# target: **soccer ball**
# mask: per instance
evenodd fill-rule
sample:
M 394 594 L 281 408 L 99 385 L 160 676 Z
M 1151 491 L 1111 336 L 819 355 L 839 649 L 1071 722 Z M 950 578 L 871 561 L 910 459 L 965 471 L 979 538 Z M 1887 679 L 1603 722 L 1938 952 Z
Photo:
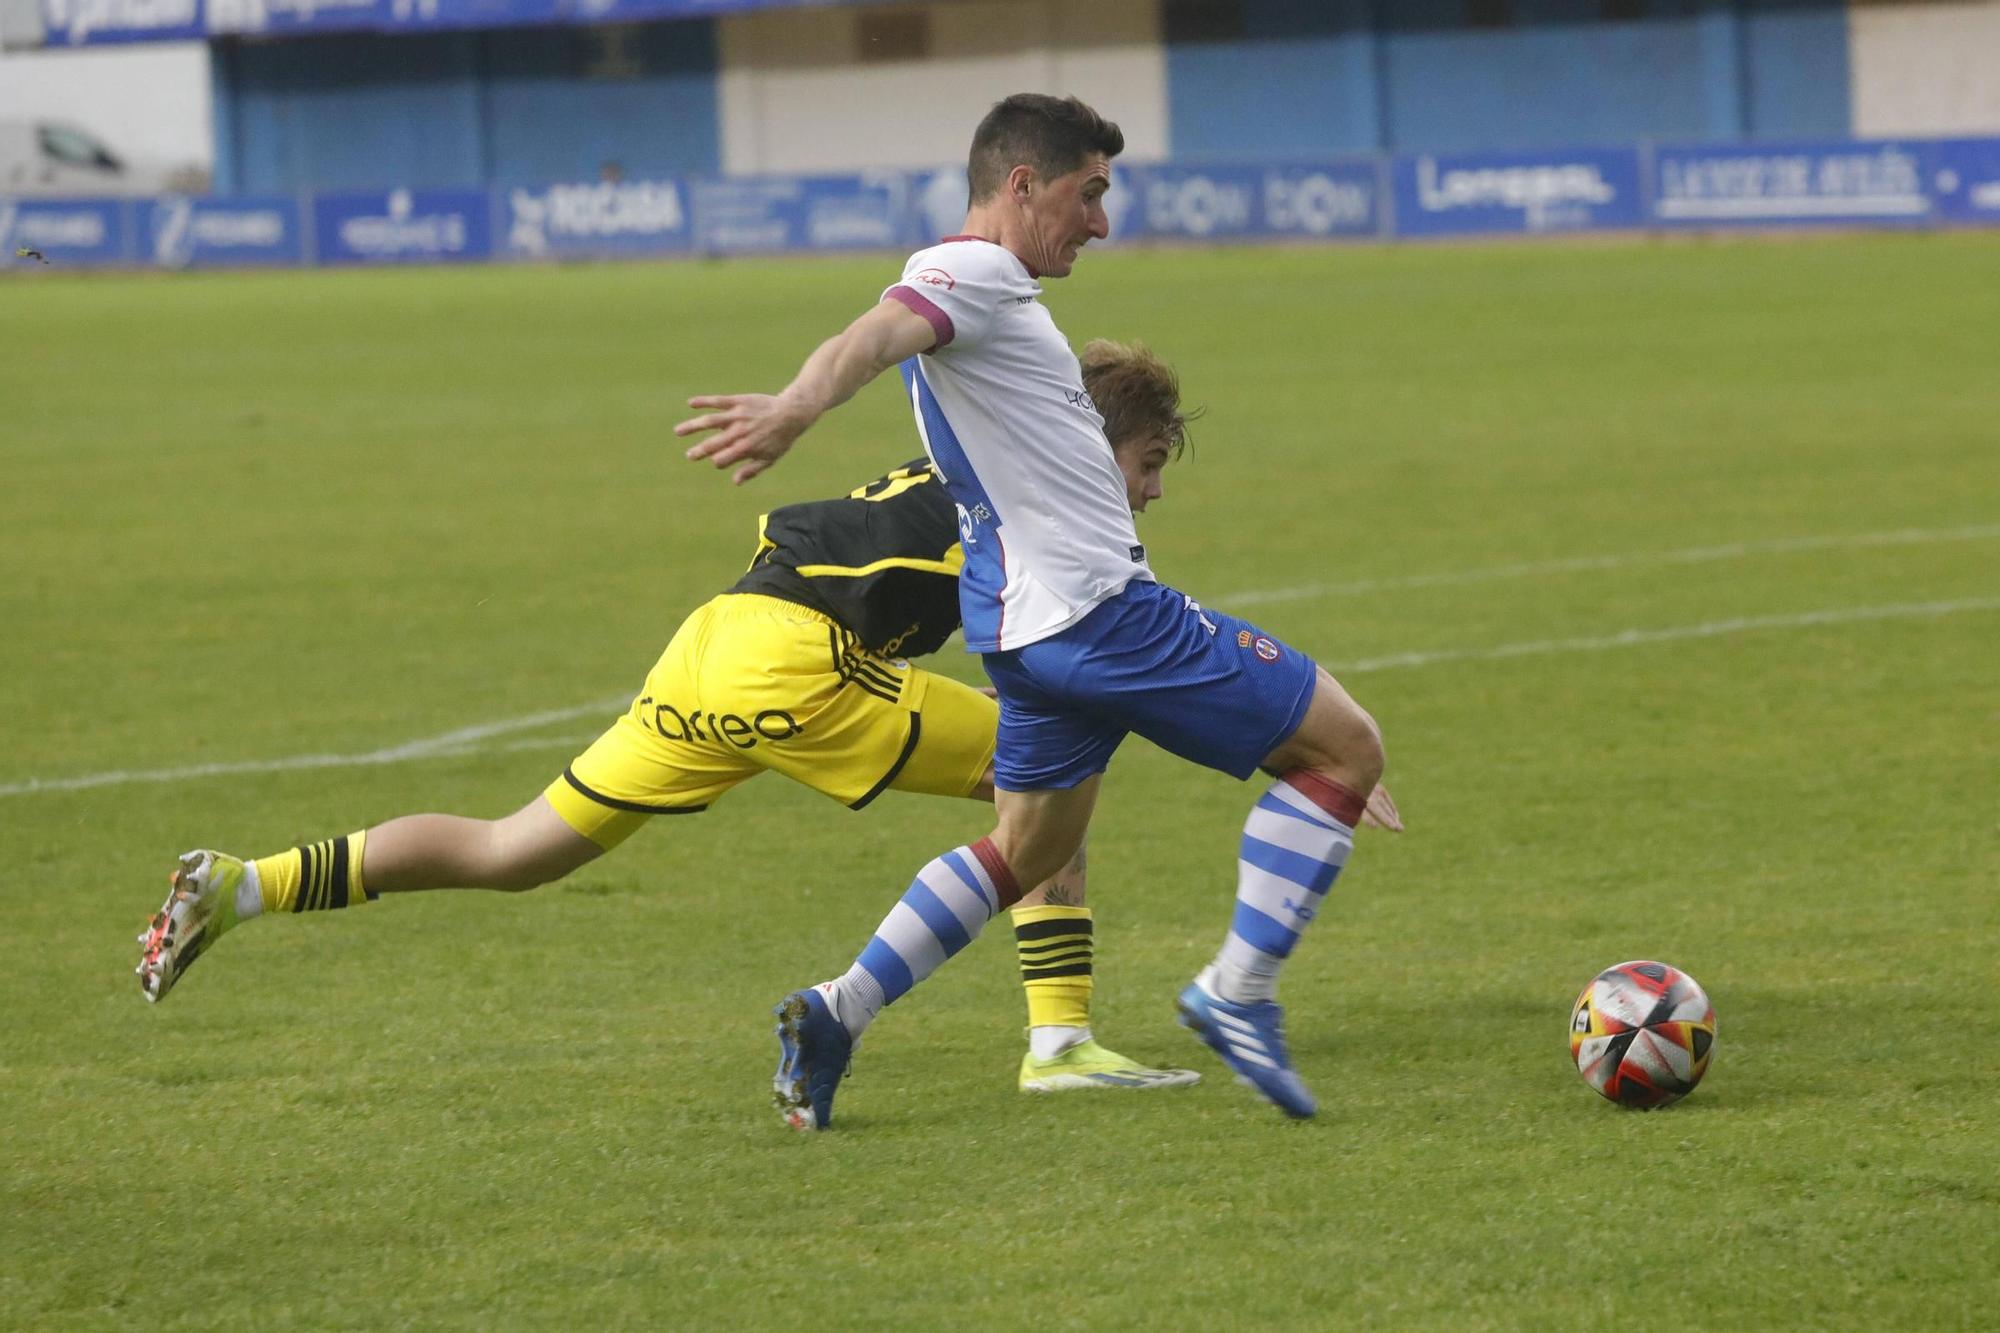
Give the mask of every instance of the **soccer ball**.
M 1678 1100 L 1693 1090 L 1708 1069 L 1715 1037 L 1716 1015 L 1707 994 L 1691 977 L 1671 966 L 1655 961 L 1630 961 L 1602 971 L 1582 991 L 1575 1003 L 1569 1029 L 1570 1052 L 1581 1077 L 1602 1096 L 1623 1106 L 1649 1110 Z

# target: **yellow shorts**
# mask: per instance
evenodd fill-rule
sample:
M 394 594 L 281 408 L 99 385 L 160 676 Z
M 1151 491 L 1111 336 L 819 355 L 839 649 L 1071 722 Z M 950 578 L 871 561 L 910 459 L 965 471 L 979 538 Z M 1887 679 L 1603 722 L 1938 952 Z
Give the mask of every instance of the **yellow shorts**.
M 886 789 L 965 797 L 976 794 L 993 758 L 999 708 L 993 700 L 964 684 L 872 652 L 828 616 L 800 605 L 757 594 L 723 594 L 689 615 L 649 674 L 642 695 L 544 793 L 556 810 L 578 833 L 609 849 L 654 815 L 698 812 L 740 783 L 766 770 L 777 771 L 858 810 Z

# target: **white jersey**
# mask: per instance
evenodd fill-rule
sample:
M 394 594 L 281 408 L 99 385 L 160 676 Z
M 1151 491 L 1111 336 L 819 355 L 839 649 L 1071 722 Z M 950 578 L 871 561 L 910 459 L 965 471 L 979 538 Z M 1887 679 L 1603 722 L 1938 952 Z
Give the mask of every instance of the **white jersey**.
M 1042 304 L 1036 276 L 1009 250 L 979 238 L 959 236 L 917 253 L 907 262 L 902 280 L 884 293 L 932 322 L 937 344 L 902 367 L 924 445 L 956 503 L 965 562 L 959 583 L 967 649 L 983 652 L 1019 648 L 1062 631 L 1133 581 L 1153 578 L 1137 535 L 1123 477 L 1104 434 L 1103 420 L 1085 389 L 1078 359 Z

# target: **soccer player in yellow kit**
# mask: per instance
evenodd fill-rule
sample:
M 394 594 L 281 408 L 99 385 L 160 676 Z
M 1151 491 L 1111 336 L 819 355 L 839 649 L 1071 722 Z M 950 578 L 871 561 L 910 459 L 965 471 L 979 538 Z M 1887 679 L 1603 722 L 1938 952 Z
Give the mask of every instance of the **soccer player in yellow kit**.
M 148 1001 L 159 1001 L 221 934 L 258 915 L 345 908 L 391 893 L 455 887 L 524 890 L 558 879 L 613 848 L 654 817 L 697 813 L 760 771 L 776 770 L 858 810 L 888 789 L 991 800 L 998 707 L 989 694 L 912 665 L 907 659 L 936 651 L 959 626 L 958 576 L 962 561 L 956 508 L 930 465 L 921 459 L 839 499 L 783 507 L 763 516 L 755 558 L 737 583 L 684 620 L 630 708 L 529 805 L 498 821 L 422 813 L 251 861 L 203 849 L 182 855 L 170 895 L 143 935 L 138 975 Z M 1023 1091 L 1171 1087 L 1197 1082 L 1194 1071 L 1150 1068 L 1097 1044 L 1090 1025 L 1094 953 L 1082 852 L 1012 910 L 1030 1025 L 1019 1081 Z M 1185 444 L 1186 424 L 1173 371 L 1143 347 L 1098 341 L 1085 348 L 1082 376 L 1102 416 L 1135 513 L 1161 495 L 1160 472 Z

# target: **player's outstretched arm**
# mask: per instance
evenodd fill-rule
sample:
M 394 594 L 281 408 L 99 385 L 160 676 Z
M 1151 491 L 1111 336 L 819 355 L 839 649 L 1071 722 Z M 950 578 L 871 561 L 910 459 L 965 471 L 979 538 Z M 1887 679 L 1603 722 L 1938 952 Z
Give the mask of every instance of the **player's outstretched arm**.
M 703 395 L 689 398 L 688 406 L 712 410 L 677 424 L 675 434 L 682 437 L 714 432 L 686 449 L 689 460 L 709 459 L 718 469 L 736 465 L 731 480 L 740 485 L 774 464 L 821 415 L 846 401 L 883 371 L 913 355 L 931 349 L 938 334 L 927 320 L 898 302 L 884 301 L 852 322 L 843 332 L 823 343 L 812 353 L 789 386 L 780 394 Z

